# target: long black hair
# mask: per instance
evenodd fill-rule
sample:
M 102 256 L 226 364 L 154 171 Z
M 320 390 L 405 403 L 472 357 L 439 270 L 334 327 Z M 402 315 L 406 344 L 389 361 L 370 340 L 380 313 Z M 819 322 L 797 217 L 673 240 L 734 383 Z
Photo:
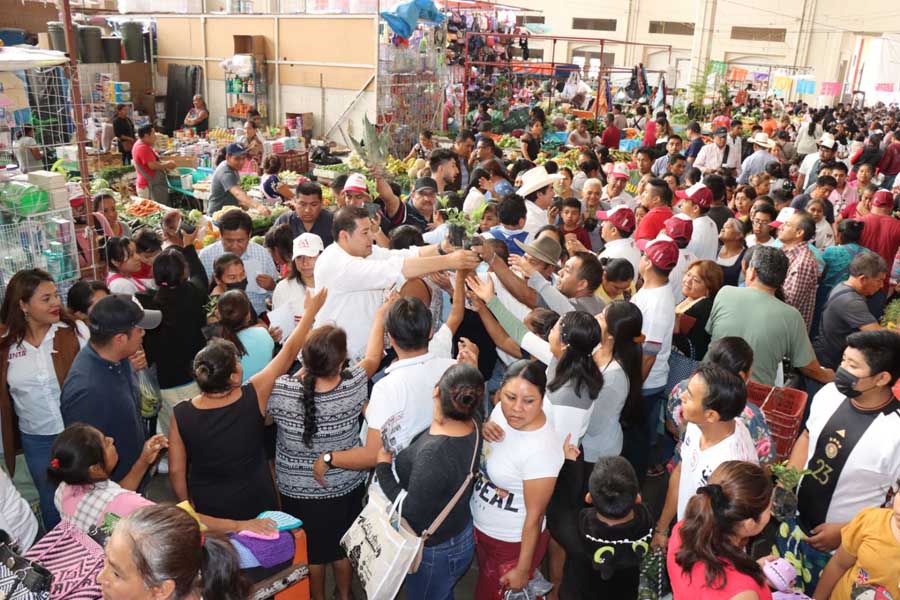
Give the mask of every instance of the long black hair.
M 304 372 L 301 380 L 303 387 L 303 394 L 299 397 L 304 409 L 304 421 L 303 442 L 308 448 L 312 447 L 313 436 L 318 432 L 317 417 L 317 409 L 315 399 L 315 386 L 317 377 L 331 377 L 340 371 L 343 379 L 349 378 L 349 372 L 342 370 L 347 360 L 347 336 L 343 329 L 330 325 L 325 325 L 313 331 L 304 344 L 301 353 Z
M 639 308 L 631 302 L 620 300 L 612 302 L 607 308 L 605 314 L 607 333 L 614 339 L 613 357 L 622 368 L 629 380 L 629 389 L 628 396 L 620 416 L 620 422 L 628 427 L 644 422 L 644 405 L 641 394 L 642 382 L 642 345 L 641 341 L 643 317 Z
M 555 376 L 548 384 L 548 389 L 553 393 L 572 381 L 576 395 L 581 396 L 583 388 L 590 398 L 595 398 L 603 387 L 603 377 L 592 356 L 593 351 L 600 342 L 601 338 L 600 326 L 593 316 L 583 311 L 572 311 L 563 316 L 559 322 L 560 339 L 566 346 L 562 356 L 556 365 Z

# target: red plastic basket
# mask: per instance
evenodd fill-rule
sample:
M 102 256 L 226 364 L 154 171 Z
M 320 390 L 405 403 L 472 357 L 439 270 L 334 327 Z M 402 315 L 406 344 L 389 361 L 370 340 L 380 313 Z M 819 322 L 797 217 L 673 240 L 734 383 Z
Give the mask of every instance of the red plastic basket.
M 807 400 L 806 392 L 791 388 L 779 388 L 750 381 L 747 385 L 748 401 L 758 406 L 762 410 L 776 446 L 776 453 L 779 460 L 786 460 L 789 456 L 798 435 Z

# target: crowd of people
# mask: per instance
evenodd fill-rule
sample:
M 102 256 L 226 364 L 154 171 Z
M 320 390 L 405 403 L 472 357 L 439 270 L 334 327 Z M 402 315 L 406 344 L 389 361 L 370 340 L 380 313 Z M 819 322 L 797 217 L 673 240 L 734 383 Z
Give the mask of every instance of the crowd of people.
M 427 531 L 421 565 L 404 583 L 406 598 L 448 598 L 471 564 L 477 564 L 476 600 L 497 600 L 543 576 L 553 585 L 546 599 L 636 598 L 647 561 L 661 554 L 675 598 L 761 600 L 773 597 L 764 569 L 776 554 L 796 567 L 796 587 L 815 599 L 897 598 L 900 574 L 900 403 L 894 391 L 900 374 L 900 333 L 881 324 L 886 305 L 895 293 L 900 232 L 894 178 L 900 169 L 900 137 L 895 108 L 817 110 L 798 104 L 785 106 L 802 124 L 766 132 L 762 124 L 747 133 L 725 106 L 708 141 L 692 122 L 685 138 L 661 126 L 628 164 L 612 162 L 607 147 L 578 128 L 581 154 L 577 175 L 553 163 L 505 162 L 489 138 L 461 131 L 451 149 L 436 148 L 427 132 L 410 154 L 428 159 L 406 200 L 377 167 L 375 198 L 360 173 L 340 176 L 332 184 L 339 206 L 325 209 L 320 184 L 308 181 L 290 191 L 292 207 L 256 245 L 250 216 L 237 209 L 218 221 L 222 239 L 197 252 L 177 210 L 164 217 L 161 233 L 119 226 L 106 242 L 107 280 L 78 282 L 62 300 L 51 276 L 37 268 L 19 272 L 8 282 L 0 313 L 0 418 L 6 467 L 12 476 L 19 446 L 40 498 L 38 521 L 7 476 L 1 475 L 0 525 L 25 549 L 62 520 L 86 531 L 112 513 L 119 516 L 98 581 L 107 600 L 146 598 L 244 599 L 249 579 L 226 536 L 245 532 L 269 537 L 277 524 L 260 514 L 276 509 L 302 519 L 307 541 L 312 599 L 352 597 L 353 566 L 340 542 L 370 497 L 403 498 L 403 516 L 416 535 Z M 747 391 L 757 385 L 804 389 L 809 399 L 786 464 L 802 474 L 794 510 L 771 526 L 774 466 L 781 441 Z M 144 495 L 156 470 L 167 474 L 171 497 L 191 510 L 158 503 Z M 642 486 L 654 477 L 668 477 L 667 493 L 657 504 L 642 498 Z M 452 215 L 466 214 L 478 234 L 454 243 Z M 526 154 L 539 150 L 543 114 L 536 110 Z M 602 139 L 618 141 L 610 130 L 635 124 L 610 113 Z M 99 196 L 95 205 L 116 225 L 115 204 Z M 159 388 L 159 407 L 144 398 L 148 379 Z M 633 168 L 641 173 L 635 195 L 625 190 Z M 234 147 L 225 161 L 242 161 L 246 148 Z M 151 132 L 138 131 L 134 160 Z M 290 324 L 267 316 L 289 309 Z M 325 590 L 329 568 L 336 588 Z

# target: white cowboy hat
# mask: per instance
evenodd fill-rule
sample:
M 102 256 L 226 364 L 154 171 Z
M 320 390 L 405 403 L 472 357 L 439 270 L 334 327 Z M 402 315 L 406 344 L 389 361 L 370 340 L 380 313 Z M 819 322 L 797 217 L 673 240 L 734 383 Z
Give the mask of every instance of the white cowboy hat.
M 563 175 L 559 174 L 549 175 L 544 166 L 539 166 L 529 170 L 522 174 L 522 186 L 515 192 L 520 196 L 524 198 L 530 194 L 563 179 Z
M 764 148 L 770 149 L 775 146 L 775 142 L 771 140 L 767 134 L 763 132 L 758 132 L 749 139 L 750 143 L 754 145 L 758 145 Z

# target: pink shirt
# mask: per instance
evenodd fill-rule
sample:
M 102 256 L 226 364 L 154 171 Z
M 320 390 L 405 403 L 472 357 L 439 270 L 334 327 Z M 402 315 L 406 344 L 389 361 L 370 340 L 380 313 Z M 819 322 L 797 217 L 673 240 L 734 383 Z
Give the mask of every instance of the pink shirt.
M 694 600 L 727 600 L 744 591 L 756 591 L 760 600 L 772 600 L 772 594 L 767 585 L 759 585 L 752 577 L 739 572 L 729 565 L 725 565 L 725 586 L 721 589 L 712 589 L 706 586 L 705 579 L 705 566 L 701 563 L 695 563 L 691 569 L 690 578 L 675 561 L 675 557 L 681 546 L 680 530 L 683 523 L 679 522 L 674 529 L 668 545 L 667 562 L 674 598 L 690 598 Z
M 106 506 L 104 513 L 112 513 L 122 518 L 126 517 L 139 508 L 150 505 L 155 503 L 135 492 L 122 488 L 117 496 Z M 70 485 L 62 483 L 63 487 L 61 504 L 58 508 L 61 516 L 65 517 L 74 515 L 80 503 L 91 489 L 91 485 Z M 102 517 L 96 524 L 102 524 Z
M 644 146 L 656 146 L 657 130 L 657 124 L 654 120 L 648 120 L 645 126 L 645 131 L 643 141 Z

